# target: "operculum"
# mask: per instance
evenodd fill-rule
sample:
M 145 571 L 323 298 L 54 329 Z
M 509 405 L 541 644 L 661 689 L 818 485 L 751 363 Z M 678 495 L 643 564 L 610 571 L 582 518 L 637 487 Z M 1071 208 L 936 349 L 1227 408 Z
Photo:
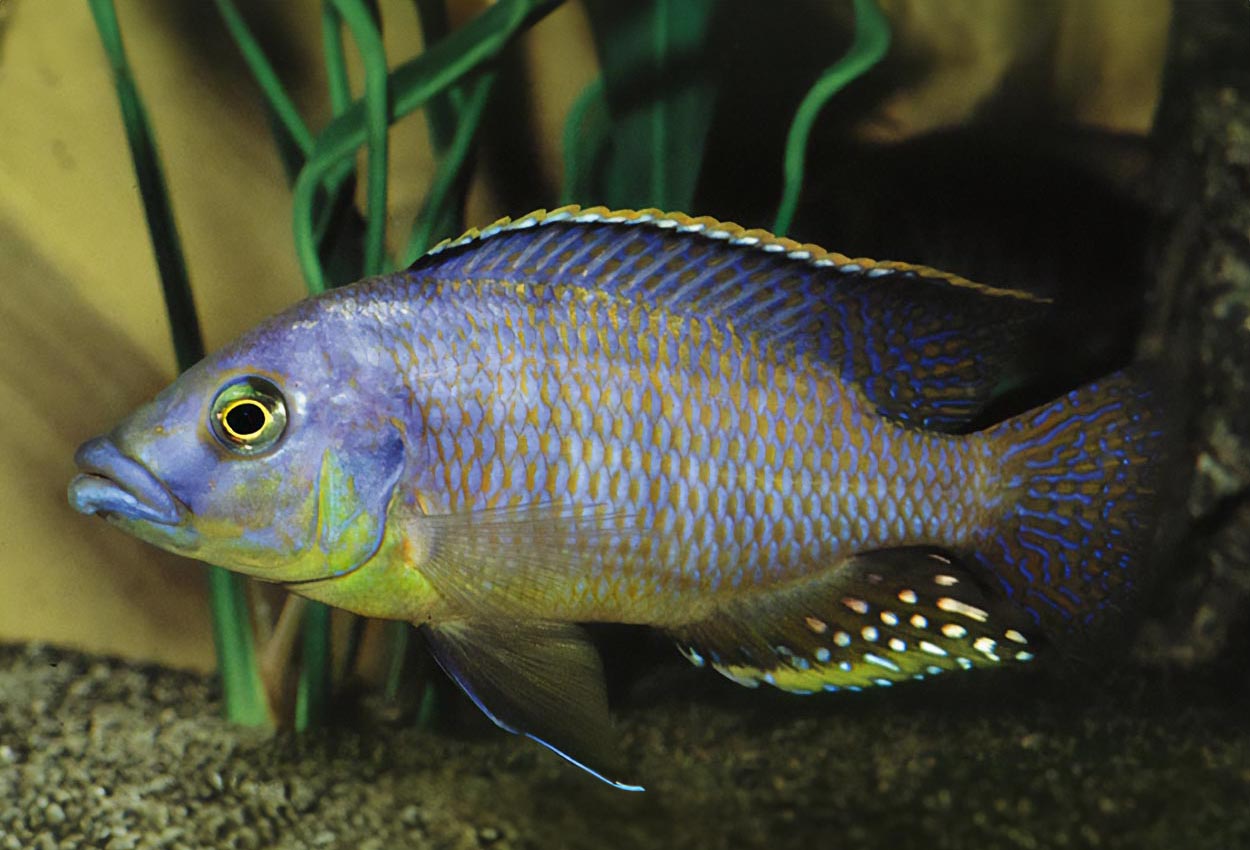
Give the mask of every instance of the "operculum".
M 325 449 L 322 455 L 316 491 L 313 531 L 315 537 L 314 554 L 324 565 L 324 578 L 340 576 L 355 570 L 379 550 L 386 532 L 389 512 L 404 465 L 404 445 L 397 432 L 391 431 L 386 438 L 364 451 L 338 452 L 332 448 Z

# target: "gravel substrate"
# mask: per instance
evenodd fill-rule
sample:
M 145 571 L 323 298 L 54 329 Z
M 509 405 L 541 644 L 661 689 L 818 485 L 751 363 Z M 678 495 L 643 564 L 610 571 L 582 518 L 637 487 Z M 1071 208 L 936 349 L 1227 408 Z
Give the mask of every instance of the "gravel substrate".
M 1250 846 L 1250 729 L 1245 678 L 1129 670 L 1060 680 L 1044 673 L 971 676 L 859 695 L 798 698 L 768 691 L 749 692 L 677 664 L 649 673 L 617 699 L 620 730 L 629 761 L 650 790 L 640 795 L 611 790 L 528 743 L 476 724 L 470 715 L 457 731 L 427 732 L 354 715 L 319 733 L 265 736 L 220 721 L 215 686 L 208 678 L 34 646 L 0 647 L 0 849 L 163 848 L 477 848 L 1022 847 L 1228 848 Z

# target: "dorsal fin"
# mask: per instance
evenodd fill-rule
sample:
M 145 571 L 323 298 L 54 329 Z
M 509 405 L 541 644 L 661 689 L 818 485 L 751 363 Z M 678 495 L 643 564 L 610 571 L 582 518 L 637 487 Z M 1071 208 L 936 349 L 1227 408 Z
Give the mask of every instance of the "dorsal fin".
M 501 221 L 439 244 L 411 267 L 410 272 L 445 280 L 493 280 L 510 284 L 570 286 L 592 289 L 678 315 L 711 317 L 732 324 L 737 333 L 753 336 L 772 350 L 826 361 L 847 381 L 858 385 L 882 416 L 936 430 L 957 430 L 967 425 L 988 399 L 1015 347 L 1016 326 L 1037 316 L 1046 301 L 1028 293 L 985 286 L 945 272 L 911 264 L 857 259 L 739 225 L 655 210 L 619 211 L 573 206 Z

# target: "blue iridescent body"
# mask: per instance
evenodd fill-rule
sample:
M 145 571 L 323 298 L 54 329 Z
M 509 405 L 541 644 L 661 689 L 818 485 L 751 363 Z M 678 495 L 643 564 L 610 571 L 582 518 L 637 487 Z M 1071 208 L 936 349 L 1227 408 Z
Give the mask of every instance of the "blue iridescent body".
M 110 435 L 83 446 L 71 501 L 156 544 L 269 580 L 365 615 L 407 619 L 422 626 L 439 661 L 491 717 L 617 784 L 605 744 L 606 711 L 596 658 L 576 622 L 644 623 L 668 630 L 688 657 L 747 685 L 766 682 L 791 691 L 852 689 L 1033 657 L 1040 643 L 1078 637 L 1134 587 L 1154 522 L 1155 454 L 1163 436 L 1147 385 L 1123 372 L 984 431 L 970 430 L 1011 356 L 1015 332 L 1046 306 L 1028 293 L 994 289 L 924 267 L 856 260 L 707 218 L 569 208 L 503 222 L 439 247 L 406 272 L 358 284 L 297 305 L 197 366 Z

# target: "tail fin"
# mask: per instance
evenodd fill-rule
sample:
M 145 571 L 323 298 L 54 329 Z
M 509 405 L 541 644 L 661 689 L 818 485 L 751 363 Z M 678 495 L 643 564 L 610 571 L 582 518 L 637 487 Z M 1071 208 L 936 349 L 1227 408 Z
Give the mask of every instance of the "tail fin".
M 1076 632 L 1088 632 L 1144 582 L 1160 520 L 1160 505 L 1169 444 L 1166 413 L 1154 378 L 1136 366 L 1087 385 L 1051 403 L 1002 423 L 988 432 L 996 450 L 1002 499 L 996 521 L 979 535 L 976 556 L 1047 635 L 1057 637 Z

